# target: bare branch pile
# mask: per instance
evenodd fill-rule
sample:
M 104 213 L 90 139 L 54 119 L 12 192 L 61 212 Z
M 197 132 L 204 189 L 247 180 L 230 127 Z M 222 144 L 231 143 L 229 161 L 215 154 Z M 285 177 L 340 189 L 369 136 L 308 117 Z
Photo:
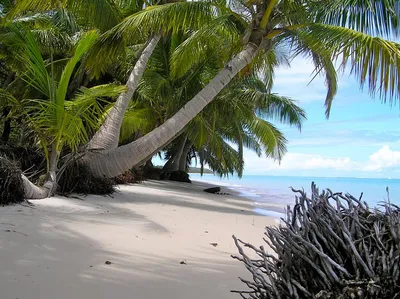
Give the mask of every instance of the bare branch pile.
M 293 208 L 287 207 L 287 219 L 277 227 L 267 227 L 264 240 L 274 253 L 268 253 L 263 246 L 259 248 L 233 237 L 241 255 L 233 257 L 244 263 L 252 275 L 252 280 L 241 279 L 248 287 L 249 291 L 235 291 L 245 298 L 255 298 L 259 299 L 270 298 L 337 298 L 341 299 L 354 298 L 400 298 L 400 207 L 386 202 L 378 209 L 372 209 L 364 202 L 348 194 L 334 193 L 329 189 L 320 193 L 313 182 L 311 199 L 304 191 L 291 189 L 296 193 L 296 203 Z M 252 259 L 244 251 L 245 246 L 256 253 L 257 259 Z

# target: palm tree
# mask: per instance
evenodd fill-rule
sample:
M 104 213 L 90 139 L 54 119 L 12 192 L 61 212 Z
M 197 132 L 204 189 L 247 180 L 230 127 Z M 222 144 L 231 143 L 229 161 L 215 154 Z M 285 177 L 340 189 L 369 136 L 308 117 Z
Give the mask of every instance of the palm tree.
M 177 77 L 187 72 L 210 47 L 218 49 L 218 45 L 229 51 L 224 56 L 229 57 L 223 69 L 189 102 L 165 123 L 141 138 L 114 150 L 106 150 L 100 155 L 90 155 L 86 161 L 96 175 L 112 177 L 135 165 L 138 165 L 174 139 L 195 116 L 199 114 L 238 73 L 249 66 L 263 73 L 268 85 L 272 86 L 273 71 L 276 66 L 271 62 L 271 58 L 278 56 L 281 50 L 289 51 L 292 56 L 304 55 L 312 59 L 317 74 L 325 73 L 328 90 L 325 104 L 328 117 L 337 86 L 337 77 L 334 62 L 341 61 L 343 67 L 350 65 L 351 70 L 362 86 L 367 82 L 371 94 L 379 94 L 385 101 L 387 96 L 397 98 L 399 94 L 399 65 L 400 51 L 397 43 L 373 36 L 377 34 L 385 38 L 397 34 L 399 26 L 398 18 L 399 12 L 396 1 L 376 1 L 340 0 L 318 1 L 271 0 L 269 1 L 229 2 L 226 7 L 219 3 L 204 2 L 176 3 L 157 6 L 128 17 L 113 30 L 123 35 L 138 28 L 150 28 L 158 33 L 167 24 L 184 23 L 184 18 L 195 19 L 205 25 L 193 34 L 176 53 L 174 60 Z M 202 22 L 202 15 L 211 6 L 215 8 L 213 21 L 209 21 L 208 17 Z
M 249 74 L 234 80 L 219 94 L 215 100 L 190 122 L 185 130 L 184 136 L 179 137 L 172 148 L 167 154 L 170 158 L 167 163 L 170 170 L 185 170 L 186 166 L 187 156 L 192 148 L 191 156 L 194 152 L 199 159 L 202 168 L 206 162 L 213 171 L 221 175 L 225 175 L 237 173 L 240 178 L 242 176 L 244 164 L 243 149 L 247 148 L 253 150 L 259 157 L 263 154 L 279 161 L 286 151 L 286 140 L 281 132 L 271 123 L 266 120 L 274 120 L 301 128 L 302 122 L 305 118 L 305 112 L 290 99 L 269 92 L 262 81 L 258 79 L 256 75 Z
M 24 66 L 24 61 L 19 58 L 25 50 L 25 45 L 18 46 L 18 42 L 15 40 L 16 35 L 10 32 L 10 24 L 13 26 L 22 26 L 30 31 L 37 42 L 41 52 L 45 59 L 50 58 L 50 56 L 62 58 L 65 53 L 70 52 L 73 47 L 73 36 L 78 32 L 78 27 L 73 17 L 63 10 L 56 10 L 51 15 L 39 14 L 30 14 L 13 19 L 9 22 L 4 22 L 0 27 L 0 34 L 1 38 L 0 47 L 0 59 L 1 71 L 5 73 L 4 79 L 1 83 L 0 87 L 10 93 L 17 98 L 23 98 L 26 91 L 26 84 L 19 75 L 25 71 Z M 11 116 L 10 114 L 12 102 L 2 104 L 4 120 L 4 128 L 2 138 L 4 142 L 8 141 L 11 130 Z
M 169 16 L 178 15 L 174 18 L 181 21 L 184 17 L 186 22 L 180 23 L 179 21 L 173 22 L 174 26 L 168 25 L 169 22 L 165 23 L 163 27 L 156 31 L 143 30 L 141 26 L 135 27 L 133 40 L 138 40 L 138 35 L 146 40 L 143 49 L 139 54 L 138 58 L 128 77 L 126 84 L 127 90 L 119 96 L 115 104 L 109 111 L 102 125 L 87 145 L 87 149 L 115 149 L 118 145 L 119 137 L 123 118 L 133 94 L 136 89 L 146 67 L 149 58 L 163 33 L 167 33 L 171 29 L 177 30 L 180 27 L 185 27 L 197 28 L 202 24 L 194 18 L 190 19 L 186 13 L 183 15 L 177 11 L 169 12 Z M 157 5 L 160 1 L 153 1 L 133 0 L 129 1 L 123 0 L 116 0 L 112 1 L 106 0 L 94 1 L 88 0 L 84 1 L 80 0 L 59 0 L 57 4 L 58 6 L 67 8 L 79 15 L 89 20 L 89 23 L 94 25 L 102 31 L 108 30 L 112 26 L 118 24 L 125 16 L 136 16 L 136 12 L 141 11 L 147 7 L 151 10 L 153 2 Z M 93 55 L 89 55 L 89 62 L 94 70 L 96 76 L 105 69 L 103 67 L 119 59 L 124 48 L 124 44 L 132 44 L 132 31 L 127 35 L 120 35 L 113 32 L 106 32 L 99 41 L 98 45 L 92 49 Z M 54 9 L 54 1 L 44 0 L 18 0 L 9 14 L 9 18 L 28 11 L 48 11 Z M 203 16 L 203 20 L 210 16 L 211 9 L 207 7 L 207 13 Z M 102 63 L 98 64 L 100 56 Z M 205 8 L 201 5 L 200 9 Z
M 98 118 L 103 112 L 99 100 L 106 96 L 115 96 L 123 91 L 124 87 L 110 84 L 81 89 L 70 97 L 68 93 L 68 87 L 75 68 L 81 59 L 99 36 L 95 31 L 90 31 L 80 36 L 74 48 L 73 54 L 61 68 L 56 65 L 63 61 L 44 60 L 38 43 L 31 31 L 21 26 L 10 24 L 9 27 L 12 43 L 24 50 L 16 57 L 24 64 L 25 68 L 20 77 L 34 92 L 35 98 L 17 99 L 5 91 L 0 92 L 7 98 L 8 102 L 13 108 L 12 113 L 23 115 L 29 127 L 34 131 L 47 159 L 47 179 L 42 188 L 36 187 L 24 176 L 23 177 L 25 191 L 27 198 L 42 198 L 53 194 L 57 183 L 58 163 L 60 158 L 60 154 L 65 146 L 76 152 L 80 145 L 88 141 L 88 129 L 96 129 L 98 125 Z M 60 68 L 61 72 L 57 73 L 56 68 Z
M 87 149 L 99 149 L 116 148 L 118 145 L 118 138 L 123 118 L 130 101 L 135 90 L 146 67 L 147 62 L 161 35 L 154 36 L 149 36 L 147 41 L 127 79 L 126 86 L 126 91 L 119 96 L 114 106 L 109 112 L 102 125 L 87 145 Z M 93 26 L 103 32 L 118 24 L 124 16 L 133 14 L 147 5 L 152 3 L 143 0 L 121 1 L 110 1 L 106 0 L 96 1 L 68 0 L 64 1 L 60 0 L 57 4 L 57 8 L 61 7 L 66 8 L 77 15 L 80 20 L 85 19 L 86 26 Z M 44 12 L 53 10 L 55 5 L 54 1 L 44 0 L 18 0 L 7 15 L 10 18 L 22 13 L 34 11 Z M 107 42 L 118 44 L 118 49 L 121 50 L 120 45 L 126 42 L 121 38 L 115 39 L 104 36 L 99 42 L 98 47 L 93 47 L 91 55 L 95 61 L 95 65 L 98 65 L 98 57 L 102 51 L 100 50 L 105 47 Z M 112 62 L 116 60 L 117 56 L 103 60 L 102 70 L 104 70 L 105 61 Z M 98 75 L 99 69 L 97 66 L 96 74 Z M 111 55 L 108 51 L 106 55 Z
M 245 74 L 236 79 L 219 95 L 217 99 L 191 121 L 178 138 L 168 148 L 168 161 L 164 167 L 165 173 L 186 168 L 186 157 L 191 148 L 195 148 L 197 152 L 211 153 L 205 157 L 214 157 L 214 166 L 218 164 L 222 174 L 226 174 L 236 172 L 240 175 L 243 169 L 243 147 L 253 148 L 260 156 L 264 147 L 266 155 L 279 160 L 286 150 L 285 145 L 286 141 L 282 134 L 270 123 L 260 119 L 260 115 L 266 118 L 279 115 L 278 120 L 300 127 L 304 116 L 304 111 L 295 105 L 291 100 L 270 94 L 262 81 L 252 74 Z M 185 38 L 181 33 L 173 36 L 162 38 L 155 49 L 146 70 L 123 121 L 120 137 L 121 142 L 126 143 L 146 134 L 172 116 L 198 92 L 204 87 L 205 82 L 209 81 L 223 64 L 223 58 L 213 51 L 209 51 L 205 62 L 193 68 L 181 78 L 174 77 L 171 73 L 171 56 L 173 52 Z M 233 149 L 232 144 L 239 145 L 240 150 Z M 231 167 L 221 167 L 230 163 Z

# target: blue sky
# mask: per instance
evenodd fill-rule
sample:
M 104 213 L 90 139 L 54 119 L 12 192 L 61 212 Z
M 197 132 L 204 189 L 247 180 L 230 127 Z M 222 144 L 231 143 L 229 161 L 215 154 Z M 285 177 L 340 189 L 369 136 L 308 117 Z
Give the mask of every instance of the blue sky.
M 251 151 L 245 151 L 245 174 L 324 177 L 359 177 L 400 178 L 400 131 L 398 127 L 400 120 L 400 112 L 399 105 L 383 104 L 379 98 L 374 99 L 369 96 L 367 87 L 363 92 L 355 79 L 347 73 L 339 76 L 338 91 L 333 104 L 329 121 L 325 117 L 324 101 L 326 94 L 326 88 L 323 77 L 317 77 L 311 83 L 313 68 L 313 64 L 304 59 L 297 59 L 291 63 L 291 67 L 278 70 L 275 77 L 275 83 L 273 92 L 295 99 L 308 115 L 301 132 L 296 129 L 275 123 L 284 133 L 289 142 L 288 151 L 280 163 L 274 161 L 265 157 L 259 157 Z M 159 164 L 161 160 L 155 159 L 155 163 Z
M 280 164 L 264 157 L 259 158 L 248 150 L 245 156 L 245 174 L 291 175 L 296 176 L 334 176 L 400 178 L 400 133 L 398 126 L 400 119 L 399 105 L 383 104 L 379 98 L 374 99 L 369 96 L 367 87 L 363 92 L 355 79 L 347 73 L 339 76 L 339 90 L 332 107 L 330 119 L 326 121 L 323 105 L 326 93 L 324 78 L 318 77 L 309 84 L 313 67 L 307 60 L 298 59 L 292 62 L 290 69 L 281 69 L 276 73 L 274 92 L 296 99 L 307 114 L 307 119 L 300 133 L 294 128 L 290 128 L 277 124 L 282 130 L 289 141 L 288 152 Z

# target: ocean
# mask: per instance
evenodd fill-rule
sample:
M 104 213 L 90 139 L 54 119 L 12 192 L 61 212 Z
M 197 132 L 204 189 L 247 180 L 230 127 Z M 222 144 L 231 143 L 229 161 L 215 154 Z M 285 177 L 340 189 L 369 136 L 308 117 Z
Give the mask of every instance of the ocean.
M 378 207 L 380 203 L 388 200 L 388 195 L 385 188 L 389 187 L 389 194 L 390 202 L 400 206 L 400 179 L 351 178 L 347 177 L 340 177 L 336 178 L 330 177 L 310 177 L 249 175 L 244 176 L 240 179 L 236 177 L 223 178 L 210 174 L 205 174 L 201 177 L 200 174 L 190 174 L 191 179 L 197 181 L 201 181 L 221 186 L 225 188 L 234 190 L 242 196 L 250 199 L 255 202 L 255 211 L 258 213 L 277 217 L 279 218 L 283 216 L 282 211 L 268 211 L 263 209 L 257 208 L 257 203 L 268 203 L 285 205 L 293 205 L 295 201 L 294 193 L 291 191 L 290 187 L 297 189 L 303 189 L 310 195 L 311 183 L 315 182 L 320 191 L 324 189 L 328 188 L 335 192 L 349 193 L 358 199 L 363 192 L 362 200 L 368 203 L 370 207 Z

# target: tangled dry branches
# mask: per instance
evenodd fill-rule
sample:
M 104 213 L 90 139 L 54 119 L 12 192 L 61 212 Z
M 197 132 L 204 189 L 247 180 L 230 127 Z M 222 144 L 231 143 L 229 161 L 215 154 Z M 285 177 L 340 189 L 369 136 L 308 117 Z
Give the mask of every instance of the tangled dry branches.
M 320 193 L 313 182 L 311 198 L 308 198 L 303 190 L 293 190 L 296 194 L 296 203 L 293 208 L 288 207 L 286 220 L 278 227 L 266 227 L 264 242 L 275 252 L 271 255 L 262 247 L 258 248 L 233 237 L 240 254 L 234 257 L 243 263 L 253 276 L 252 280 L 241 279 L 248 287 L 249 291 L 235 291 L 245 298 L 275 298 L 279 299 L 294 298 L 400 298 L 400 208 L 392 204 L 385 204 L 379 209 L 370 209 L 366 203 L 348 194 L 334 193 L 328 189 Z M 252 260 L 244 251 L 243 246 L 253 250 L 258 257 Z

